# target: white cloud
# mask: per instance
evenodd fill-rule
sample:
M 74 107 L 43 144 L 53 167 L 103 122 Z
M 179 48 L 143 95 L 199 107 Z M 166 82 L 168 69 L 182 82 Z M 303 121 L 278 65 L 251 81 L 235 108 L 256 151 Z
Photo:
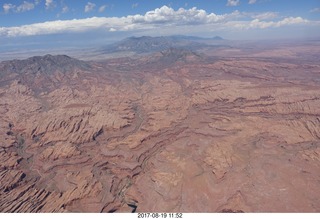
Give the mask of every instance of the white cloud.
M 26 25 L 14 27 L 0 27 L 0 36 L 3 35 L 11 37 L 18 36 L 27 36 L 40 35 L 61 33 L 70 32 L 81 32 L 99 28 L 104 28 L 108 29 L 112 27 L 116 29 L 124 28 L 129 20 L 128 18 L 121 18 L 94 17 L 90 18 L 82 19 L 64 20 L 48 21 L 49 22 L 30 24 L 32 25 Z
M 17 12 L 21 12 L 28 11 L 34 9 L 35 5 L 32 3 L 25 1 L 20 5 L 18 6 L 16 10 Z
M 100 6 L 98 11 L 101 13 L 104 12 L 107 7 L 107 5 L 103 5 L 101 6 Z
M 205 10 L 198 9 L 194 7 L 190 9 L 179 8 L 176 12 L 174 9 L 167 6 L 164 6 L 148 12 L 144 15 L 137 14 L 139 15 L 130 16 L 133 23 L 162 23 L 160 24 L 167 23 L 172 25 L 195 24 L 203 23 L 218 22 L 226 19 L 227 15 L 217 15 L 213 13 L 208 14 Z
M 3 9 L 5 13 L 9 13 L 11 11 L 9 10 L 13 10 L 17 7 L 16 6 L 12 4 L 8 4 L 7 3 L 3 4 Z
M 35 0 L 34 3 L 35 1 L 35 5 L 37 5 L 42 1 L 40 0 Z
M 310 10 L 310 12 L 315 13 L 320 13 L 320 8 L 312 8 L 314 9 Z
M 227 2 L 227 6 L 238 6 L 240 4 L 240 0 L 228 0 Z
M 18 13 L 32 10 L 35 8 L 35 4 L 37 4 L 37 2 L 33 3 L 27 1 L 23 1 L 23 3 L 22 4 L 17 6 L 12 4 L 3 4 L 3 7 L 4 13 L 9 13 L 10 11 Z
M 93 11 L 96 5 L 94 3 L 88 2 L 86 6 L 85 5 L 85 10 L 83 11 L 87 12 L 85 13 Z
M 55 4 L 54 0 L 46 0 L 45 3 L 46 9 L 50 9 L 55 7 Z
M 248 4 L 255 4 L 256 2 L 256 0 L 249 0 Z
M 133 5 L 132 3 L 132 8 L 137 8 L 139 4 L 138 3 L 134 3 Z
M 276 28 L 289 25 L 293 25 L 310 23 L 311 22 L 307 20 L 300 17 L 289 17 L 287 18 L 282 19 L 284 20 L 276 21 L 260 21 L 259 19 L 255 19 L 249 22 L 238 22 L 230 23 L 231 26 L 242 29 L 261 29 L 272 28 Z
M 300 17 L 291 17 L 285 18 L 279 21 L 264 21 L 257 18 L 251 21 L 247 21 L 248 17 L 237 11 L 227 14 L 218 15 L 213 13 L 208 13 L 204 10 L 195 8 L 187 9 L 182 8 L 175 10 L 164 5 L 163 7 L 150 11 L 143 15 L 131 15 L 124 17 L 95 17 L 83 19 L 64 20 L 60 20 L 13 27 L 0 27 L 0 36 L 10 37 L 21 36 L 26 36 L 41 35 L 63 33 L 74 33 L 98 30 L 103 30 L 111 32 L 120 31 L 145 31 L 149 30 L 153 32 L 156 27 L 160 31 L 168 31 L 172 33 L 178 29 L 186 29 L 199 32 L 200 31 L 207 32 L 213 30 L 261 29 L 283 27 L 281 26 L 300 24 L 311 24 L 313 23 Z M 245 17 L 245 19 L 241 21 L 241 17 Z
M 265 12 L 263 13 L 255 14 L 250 17 L 261 20 L 268 20 L 273 19 L 278 17 L 278 13 L 276 12 Z
M 277 22 L 273 22 L 275 23 L 275 27 L 279 27 L 287 25 L 300 24 L 304 23 L 308 23 L 309 21 L 300 17 L 287 17 L 289 18 L 285 18 L 282 20 Z
M 62 13 L 67 13 L 69 10 L 68 6 L 64 6 L 62 9 Z

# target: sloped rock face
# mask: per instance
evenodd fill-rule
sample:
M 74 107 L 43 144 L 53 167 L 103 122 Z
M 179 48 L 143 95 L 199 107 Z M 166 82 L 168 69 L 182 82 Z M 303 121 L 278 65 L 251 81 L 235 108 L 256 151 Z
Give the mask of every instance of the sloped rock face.
M 53 73 L 58 71 L 62 73 L 66 73 L 71 71 L 75 68 L 82 69 L 89 69 L 89 65 L 86 63 L 76 59 L 70 57 L 65 55 L 58 55 L 54 56 L 49 54 L 44 56 L 37 56 L 33 57 L 23 60 L 19 60 L 5 61 L 1 63 L 2 74 L 5 75 L 9 73 L 22 74 L 42 74 L 49 75 Z
M 90 65 L 87 63 L 70 57 L 65 55 L 58 55 L 54 56 L 50 55 L 46 55 L 44 56 L 37 56 L 33 57 L 23 60 L 19 60 L 5 61 L 0 64 L 0 74 L 1 78 L 0 80 L 0 84 L 9 84 L 13 80 L 17 80 L 17 82 L 30 86 L 37 93 L 50 90 L 51 91 L 58 88 L 63 85 L 72 83 L 77 81 L 79 74 L 87 71 L 90 69 Z
M 320 83 L 313 78 L 319 77 L 320 66 L 316 64 L 298 64 L 268 60 L 217 60 L 196 63 L 178 62 L 160 69 L 161 64 L 151 66 L 145 58 L 137 62 L 126 60 L 125 65 L 134 67 L 120 70 L 124 63 L 119 60 L 114 60 L 103 63 L 83 63 L 67 69 L 61 82 L 49 82 L 55 86 L 38 88 L 34 83 L 24 80 L 24 62 L 10 64 L 22 67 L 15 73 L 5 73 L 6 80 L 0 86 L 0 212 L 129 212 L 133 211 L 182 212 L 320 212 L 320 188 L 319 184 L 320 158 Z M 63 67 L 65 57 L 38 57 L 36 63 L 40 64 L 42 59 L 56 60 Z M 39 81 L 45 80 L 48 74 L 39 74 Z M 56 74 L 51 72 L 49 77 Z

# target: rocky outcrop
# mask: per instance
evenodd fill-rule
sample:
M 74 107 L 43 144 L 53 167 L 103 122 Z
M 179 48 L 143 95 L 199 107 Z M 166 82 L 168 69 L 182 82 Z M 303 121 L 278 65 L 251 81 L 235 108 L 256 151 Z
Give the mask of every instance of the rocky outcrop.
M 79 73 L 82 72 L 90 71 L 92 68 L 88 63 L 75 59 L 65 55 L 58 55 L 54 56 L 50 55 L 46 55 L 44 56 L 37 56 L 33 57 L 23 60 L 19 60 L 5 61 L 0 63 L 0 77 L 1 75 L 0 83 L 5 84 L 10 84 L 13 80 L 17 80 L 22 84 L 30 86 L 37 93 L 39 93 L 48 90 L 53 90 L 59 87 L 64 84 L 70 85 L 71 81 L 77 80 Z
M 196 54 L 180 50 L 171 50 L 136 60 L 118 59 L 90 64 L 64 56 L 52 56 L 36 57 L 21 61 L 2 62 L 0 66 L 3 79 L 0 88 L 0 212 L 216 212 L 320 212 L 319 198 L 320 122 L 320 84 L 311 78 L 319 73 L 320 66 L 316 63 L 295 64 L 293 59 L 289 62 L 267 59 L 212 59 L 200 60 Z M 150 60 L 158 63 L 150 66 Z

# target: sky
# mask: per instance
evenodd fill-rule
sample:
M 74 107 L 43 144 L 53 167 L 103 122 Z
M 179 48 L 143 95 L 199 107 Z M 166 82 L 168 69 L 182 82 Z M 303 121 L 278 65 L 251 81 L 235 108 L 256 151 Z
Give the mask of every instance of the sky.
M 0 50 L 5 50 L 15 47 L 23 47 L 27 48 L 46 46 L 75 46 L 107 44 L 126 37 L 148 35 L 152 36 L 169 35 L 185 35 L 211 37 L 218 35 L 224 38 L 232 40 L 273 39 L 320 38 L 320 0 L 184 0 L 180 1 L 176 0 L 83 0 L 0 0 Z

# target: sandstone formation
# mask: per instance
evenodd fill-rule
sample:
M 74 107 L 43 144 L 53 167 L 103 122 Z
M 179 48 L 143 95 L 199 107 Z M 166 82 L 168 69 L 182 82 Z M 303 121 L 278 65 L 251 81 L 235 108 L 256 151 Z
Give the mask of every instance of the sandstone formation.
M 2 62 L 0 68 L 0 212 L 204 212 L 320 212 L 320 64 L 311 62 L 297 63 L 297 59 L 248 58 L 212 57 L 178 49 L 170 49 L 166 51 L 137 59 L 124 58 L 108 60 L 101 62 L 84 62 L 65 56 L 48 56 Z

